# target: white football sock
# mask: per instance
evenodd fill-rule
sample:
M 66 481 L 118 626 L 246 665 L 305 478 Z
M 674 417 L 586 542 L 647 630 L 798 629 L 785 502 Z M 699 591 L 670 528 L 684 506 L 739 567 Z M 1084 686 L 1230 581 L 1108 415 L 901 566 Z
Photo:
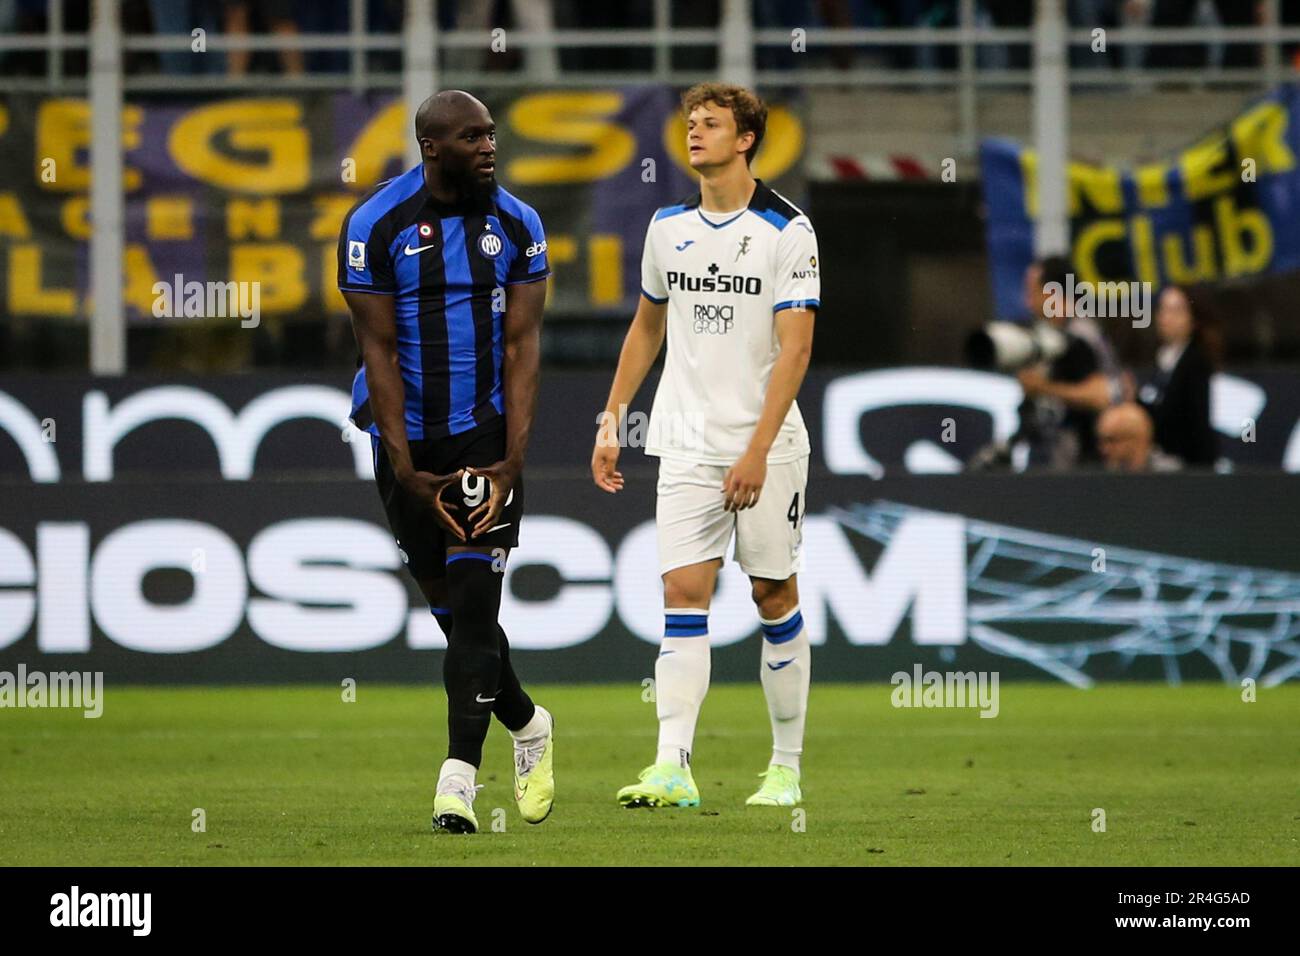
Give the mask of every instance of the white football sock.
M 810 680 L 810 644 L 798 606 L 774 621 L 760 618 L 763 634 L 760 670 L 762 683 L 768 707 L 773 736 L 773 752 L 771 762 L 799 770 L 802 750 Z
M 684 767 L 689 766 L 697 720 L 709 683 L 711 659 L 707 627 L 707 610 L 674 608 L 666 611 L 665 634 L 655 666 L 655 686 L 659 733 L 656 763 L 669 763 Z
M 467 778 L 472 787 L 475 783 L 477 768 L 467 762 L 456 759 L 449 758 L 443 761 L 439 774 L 439 783 L 451 776 L 458 776 Z
M 514 740 L 519 741 L 544 736 L 551 728 L 545 712 L 541 707 L 535 705 L 535 713 L 525 726 L 516 731 L 508 731 Z

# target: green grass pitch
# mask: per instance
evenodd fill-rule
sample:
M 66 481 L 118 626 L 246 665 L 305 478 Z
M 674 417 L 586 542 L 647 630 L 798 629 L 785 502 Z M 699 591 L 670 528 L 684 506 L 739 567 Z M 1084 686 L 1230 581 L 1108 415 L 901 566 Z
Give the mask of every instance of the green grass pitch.
M 23 865 L 255 864 L 550 865 L 831 864 L 1300 865 L 1300 685 L 1261 690 L 1249 704 L 1232 685 L 1107 685 L 1085 692 L 1061 685 L 1002 683 L 999 717 L 983 720 L 975 710 L 893 709 L 888 685 L 814 684 L 805 754 L 803 814 L 742 806 L 769 754 L 767 716 L 759 684 L 714 685 L 704 706 L 694 759 L 703 805 L 691 810 L 622 810 L 613 797 L 653 756 L 656 720 L 638 685 L 541 686 L 530 690 L 557 715 L 557 803 L 551 818 L 537 827 L 522 823 L 512 803 L 510 740 L 497 724 L 488 739 L 476 808 L 482 832 L 471 837 L 429 832 L 434 777 L 444 751 L 445 703 L 441 687 L 369 685 L 361 681 L 351 704 L 337 687 L 105 688 L 105 713 L 97 721 L 68 710 L 0 710 L 0 863 Z M 193 831 L 194 809 L 205 811 L 206 832 Z M 1105 810 L 1105 832 L 1094 831 L 1094 808 Z

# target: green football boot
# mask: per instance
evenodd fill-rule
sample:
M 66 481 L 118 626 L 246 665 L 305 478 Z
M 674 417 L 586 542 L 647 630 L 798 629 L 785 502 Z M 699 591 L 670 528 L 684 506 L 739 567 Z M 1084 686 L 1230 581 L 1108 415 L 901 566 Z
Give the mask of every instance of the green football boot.
M 516 802 L 522 818 L 531 824 L 540 823 L 548 817 L 553 807 L 555 789 L 553 765 L 554 718 L 543 708 L 537 705 L 536 710 L 545 716 L 548 726 L 546 734 L 539 738 L 523 741 L 515 741 L 514 748 L 515 767 L 514 788 Z
M 639 782 L 622 788 L 617 792 L 617 800 L 624 808 L 649 807 L 695 807 L 700 805 L 700 796 L 690 770 L 671 763 L 659 763 L 646 768 L 639 774 Z
M 769 768 L 758 776 L 765 779 L 759 790 L 746 799 L 746 806 L 770 806 L 793 807 L 799 804 L 802 796 L 799 784 L 800 774 L 797 769 L 772 763 Z

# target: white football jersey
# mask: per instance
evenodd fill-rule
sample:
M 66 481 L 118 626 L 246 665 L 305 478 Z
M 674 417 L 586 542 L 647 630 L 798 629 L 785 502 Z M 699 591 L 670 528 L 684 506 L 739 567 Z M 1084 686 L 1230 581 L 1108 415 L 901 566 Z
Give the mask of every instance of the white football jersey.
M 808 322 L 819 307 L 820 286 L 817 242 L 809 217 L 759 180 L 747 208 L 721 223 L 710 222 L 700 211 L 700 194 L 657 211 L 648 228 L 642 260 L 641 292 L 654 303 L 667 302 L 667 357 L 653 405 L 645 453 L 706 464 L 732 465 L 743 455 L 760 416 L 771 372 L 780 350 L 773 319 L 778 310 L 809 309 Z M 810 454 L 809 437 L 796 401 L 791 407 L 766 460 L 772 463 L 794 461 Z

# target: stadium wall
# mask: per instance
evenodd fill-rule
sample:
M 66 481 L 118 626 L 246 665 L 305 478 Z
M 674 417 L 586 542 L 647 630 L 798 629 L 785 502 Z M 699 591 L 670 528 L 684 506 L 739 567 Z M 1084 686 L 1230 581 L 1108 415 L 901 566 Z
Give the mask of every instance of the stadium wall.
M 1054 677 L 1082 687 L 1110 679 L 1284 681 L 1300 670 L 1300 568 L 1296 476 L 1276 470 L 1158 476 L 913 474 L 947 468 L 942 445 L 923 436 L 951 413 L 958 433 L 1006 429 L 995 376 L 975 382 L 960 370 L 906 369 L 814 378 L 802 401 L 817 448 L 803 523 L 805 558 L 800 594 L 821 677 L 884 681 L 899 670 L 996 671 L 1005 679 Z M 369 443 L 339 427 L 348 401 L 336 384 L 250 377 L 186 382 L 28 380 L 0 394 L 5 475 L 0 482 L 0 671 L 100 670 L 111 683 L 435 680 L 442 637 L 405 574 L 365 469 Z M 548 377 L 528 473 L 528 511 L 509 565 L 503 618 L 528 680 L 640 680 L 650 676 L 662 620 L 653 519 L 653 466 L 629 449 L 628 490 L 613 498 L 596 491 L 586 474 L 591 430 L 573 426 L 594 413 L 607 382 L 604 374 Z M 757 623 L 743 574 L 728 564 L 711 614 L 715 680 L 752 680 L 757 666 Z M 1241 380 L 1242 390 L 1257 389 L 1278 427 L 1259 428 L 1280 449 L 1298 414 L 1295 382 Z
M 118 379 L 77 375 L 9 376 L 0 381 L 0 484 L 206 477 L 285 479 L 371 476 L 369 443 L 347 423 L 351 370 L 295 376 L 285 372 L 219 376 L 134 376 Z M 990 440 L 1011 437 L 1022 392 L 1012 376 L 952 367 L 918 366 L 847 371 L 821 367 L 808 373 L 798 401 L 813 442 L 812 471 L 838 475 L 953 472 Z M 1225 466 L 1300 471 L 1300 370 L 1233 370 L 1216 373 L 1211 384 L 1211 414 Z M 585 472 L 613 369 L 605 371 L 545 370 L 529 456 L 529 475 L 568 477 Z M 627 412 L 648 414 L 658 374 L 653 371 Z M 635 448 L 623 454 L 622 468 L 650 471 L 656 463 Z M 1138 385 L 1150 375 L 1139 370 Z

